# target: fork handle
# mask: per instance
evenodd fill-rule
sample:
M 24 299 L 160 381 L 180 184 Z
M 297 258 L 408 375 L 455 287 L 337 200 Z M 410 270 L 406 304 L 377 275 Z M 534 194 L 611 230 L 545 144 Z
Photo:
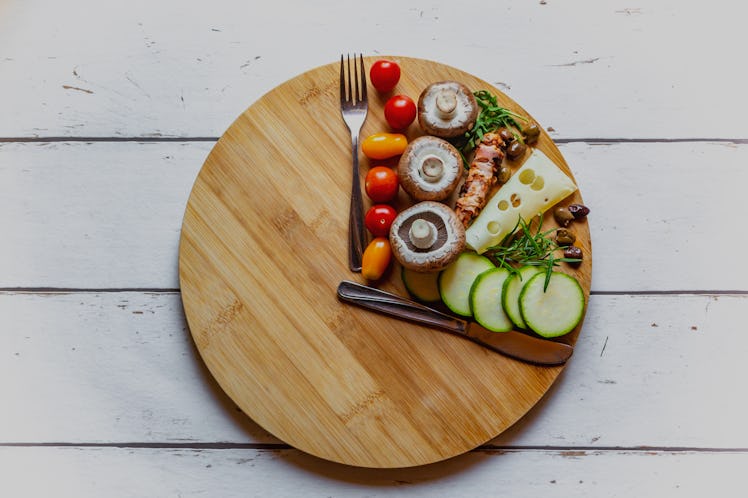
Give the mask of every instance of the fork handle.
M 352 186 L 349 216 L 349 267 L 352 272 L 360 272 L 362 268 L 362 257 L 365 240 L 365 235 L 363 219 L 363 204 L 359 168 L 359 158 L 358 153 L 359 143 L 359 139 L 358 135 L 352 133 L 352 149 L 353 153 L 352 170 Z

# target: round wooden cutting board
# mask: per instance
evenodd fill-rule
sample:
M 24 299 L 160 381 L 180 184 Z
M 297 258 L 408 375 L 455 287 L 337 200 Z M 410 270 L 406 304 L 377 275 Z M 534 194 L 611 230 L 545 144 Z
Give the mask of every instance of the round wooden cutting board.
M 355 466 L 385 468 L 421 465 L 453 457 L 491 440 L 523 416 L 546 392 L 564 367 L 538 367 L 510 359 L 455 336 L 391 318 L 338 302 L 335 290 L 342 279 L 365 282 L 347 268 L 347 237 L 351 154 L 350 139 L 339 110 L 339 62 L 309 71 L 273 89 L 240 115 L 215 145 L 198 176 L 186 207 L 179 251 L 179 269 L 182 298 L 189 327 L 200 354 L 221 387 L 244 412 L 267 431 L 296 448 L 325 459 Z M 461 81 L 473 90 L 486 89 L 499 96 L 501 104 L 527 116 L 524 110 L 488 83 L 454 68 L 426 60 L 397 57 L 403 73 L 395 92 L 416 98 L 428 83 L 448 79 Z M 389 95 L 380 95 L 369 85 L 369 114 L 361 136 L 388 130 L 382 108 Z M 591 268 L 589 232 L 586 220 L 573 227 L 587 258 L 579 269 L 561 268 L 576 275 L 589 297 Z M 545 131 L 537 145 L 571 177 L 569 169 Z M 376 286 L 406 296 L 396 265 Z M 416 122 L 406 132 L 410 139 L 421 134 Z M 372 163 L 361 155 L 362 178 Z M 563 340 L 575 343 L 581 325 Z M 398 208 L 408 202 L 402 191 Z M 365 58 L 367 69 L 376 60 Z M 582 202 L 578 192 L 570 199 Z

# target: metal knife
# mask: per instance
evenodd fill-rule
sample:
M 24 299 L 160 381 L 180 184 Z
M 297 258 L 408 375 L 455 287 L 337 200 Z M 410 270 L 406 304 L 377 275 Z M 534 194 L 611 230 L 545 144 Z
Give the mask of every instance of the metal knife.
M 411 300 L 374 288 L 348 281 L 343 281 L 338 285 L 337 293 L 340 300 L 402 319 L 438 328 L 465 338 L 487 348 L 519 360 L 535 364 L 552 366 L 564 364 L 573 353 L 573 347 L 566 344 L 534 337 L 517 331 L 503 332 L 492 332 L 476 323 L 454 317 L 433 309 Z

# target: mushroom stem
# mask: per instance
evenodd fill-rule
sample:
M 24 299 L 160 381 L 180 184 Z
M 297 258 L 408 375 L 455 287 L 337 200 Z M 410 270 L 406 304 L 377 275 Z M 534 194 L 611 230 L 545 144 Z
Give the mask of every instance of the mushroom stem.
M 437 239 L 437 230 L 434 224 L 421 218 L 420 218 L 413 221 L 409 231 L 409 236 L 414 246 L 419 249 L 427 249 L 435 243 Z
M 447 119 L 451 118 L 454 115 L 457 108 L 457 93 L 453 90 L 441 90 L 436 96 L 435 102 L 438 113 L 442 118 Z
M 431 154 L 424 157 L 419 170 L 422 177 L 425 180 L 432 183 L 438 182 L 444 174 L 444 161 L 438 156 Z

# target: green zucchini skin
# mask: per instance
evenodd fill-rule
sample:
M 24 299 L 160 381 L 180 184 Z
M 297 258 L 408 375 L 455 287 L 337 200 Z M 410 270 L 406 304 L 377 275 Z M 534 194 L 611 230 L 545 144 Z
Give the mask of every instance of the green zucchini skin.
M 550 338 L 564 335 L 572 331 L 583 318 L 585 302 L 584 293 L 580 284 L 575 278 L 561 272 L 552 272 L 547 290 L 544 290 L 546 276 L 544 272 L 531 277 L 520 293 L 519 303 L 523 319 L 531 330 L 543 337 Z
M 426 303 L 432 303 L 439 302 L 441 298 L 438 285 L 439 272 L 418 272 L 402 267 L 401 276 L 405 287 L 409 294 L 416 300 Z
M 494 268 L 486 271 L 477 276 L 470 290 L 470 304 L 476 322 L 489 330 L 496 332 L 506 332 L 513 329 L 514 324 L 504 311 L 501 301 L 505 281 L 513 274 L 506 268 Z
M 462 252 L 458 258 L 441 272 L 438 279 L 438 285 L 441 298 L 445 305 L 453 312 L 459 315 L 468 317 L 472 316 L 472 310 L 470 304 L 470 290 L 477 276 L 483 272 L 496 266 L 486 257 L 470 252 Z
M 519 305 L 519 297 L 522 289 L 532 276 L 544 270 L 536 266 L 531 266 L 527 265 L 520 268 L 505 280 L 502 292 L 502 306 L 506 314 L 516 327 L 523 329 L 528 328 L 522 317 Z

